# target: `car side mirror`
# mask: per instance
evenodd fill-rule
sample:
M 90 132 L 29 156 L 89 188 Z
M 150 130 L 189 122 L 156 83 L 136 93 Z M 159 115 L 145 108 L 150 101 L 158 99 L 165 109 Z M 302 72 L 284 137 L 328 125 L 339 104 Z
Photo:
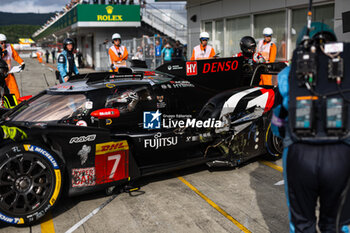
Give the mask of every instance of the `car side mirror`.
M 120 113 L 118 109 L 114 108 L 102 108 L 104 109 L 99 109 L 92 112 L 90 115 L 99 119 L 103 119 L 118 118 L 120 115 Z

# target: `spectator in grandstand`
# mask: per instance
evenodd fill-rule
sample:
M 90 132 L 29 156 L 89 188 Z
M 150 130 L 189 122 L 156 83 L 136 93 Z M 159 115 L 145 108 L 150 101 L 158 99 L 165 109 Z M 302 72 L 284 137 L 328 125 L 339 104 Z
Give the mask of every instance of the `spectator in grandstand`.
M 163 61 L 164 63 L 168 63 L 172 61 L 172 56 L 174 52 L 174 51 L 171 45 L 169 44 L 171 43 L 167 43 L 165 47 L 163 48 L 162 53 L 163 57 Z
M 156 66 L 156 67 L 160 66 L 162 62 L 162 47 L 160 41 L 161 40 L 156 39 L 155 44 L 156 44 L 155 49 L 155 56 L 156 62 L 155 60 Z
M 173 57 L 173 60 L 176 61 L 181 61 L 185 60 L 183 58 L 183 48 L 179 40 L 177 40 L 175 46 Z

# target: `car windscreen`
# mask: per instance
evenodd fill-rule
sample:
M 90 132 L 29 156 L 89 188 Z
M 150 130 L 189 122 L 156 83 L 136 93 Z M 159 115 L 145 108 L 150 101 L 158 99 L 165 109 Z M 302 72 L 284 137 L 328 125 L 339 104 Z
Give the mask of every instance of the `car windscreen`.
M 85 107 L 86 100 L 86 96 L 82 94 L 62 95 L 58 95 L 44 94 L 36 99 L 23 106 L 9 116 L 11 121 L 18 121 L 41 122 L 57 121 L 59 120 L 66 119 L 73 115 L 76 111 L 80 110 Z

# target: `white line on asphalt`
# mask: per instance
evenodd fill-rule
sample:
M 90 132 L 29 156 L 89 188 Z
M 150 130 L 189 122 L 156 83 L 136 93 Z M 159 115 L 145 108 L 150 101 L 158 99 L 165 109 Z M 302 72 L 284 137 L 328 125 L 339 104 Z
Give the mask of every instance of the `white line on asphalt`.
M 92 217 L 95 215 L 118 196 L 118 194 L 116 194 L 112 196 L 112 197 L 102 204 L 97 208 L 95 209 L 89 214 L 82 219 L 68 230 L 64 233 L 71 233 L 78 229 L 78 228 L 86 222 Z
M 279 186 L 284 185 L 284 180 L 282 180 L 277 182 L 273 185 Z

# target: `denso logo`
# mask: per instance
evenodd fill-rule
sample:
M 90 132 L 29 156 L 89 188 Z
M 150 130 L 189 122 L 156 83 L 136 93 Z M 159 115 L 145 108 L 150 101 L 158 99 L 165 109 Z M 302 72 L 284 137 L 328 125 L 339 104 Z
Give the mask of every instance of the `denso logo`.
M 71 138 L 69 142 L 70 144 L 77 143 L 81 143 L 90 141 L 94 141 L 96 139 L 96 135 L 94 134 L 92 135 L 85 136 L 75 137 Z
M 209 73 L 223 72 L 236 70 L 238 67 L 238 61 L 236 60 L 232 61 L 216 62 L 209 63 L 205 63 L 203 69 L 202 73 L 206 73 L 211 72 Z

